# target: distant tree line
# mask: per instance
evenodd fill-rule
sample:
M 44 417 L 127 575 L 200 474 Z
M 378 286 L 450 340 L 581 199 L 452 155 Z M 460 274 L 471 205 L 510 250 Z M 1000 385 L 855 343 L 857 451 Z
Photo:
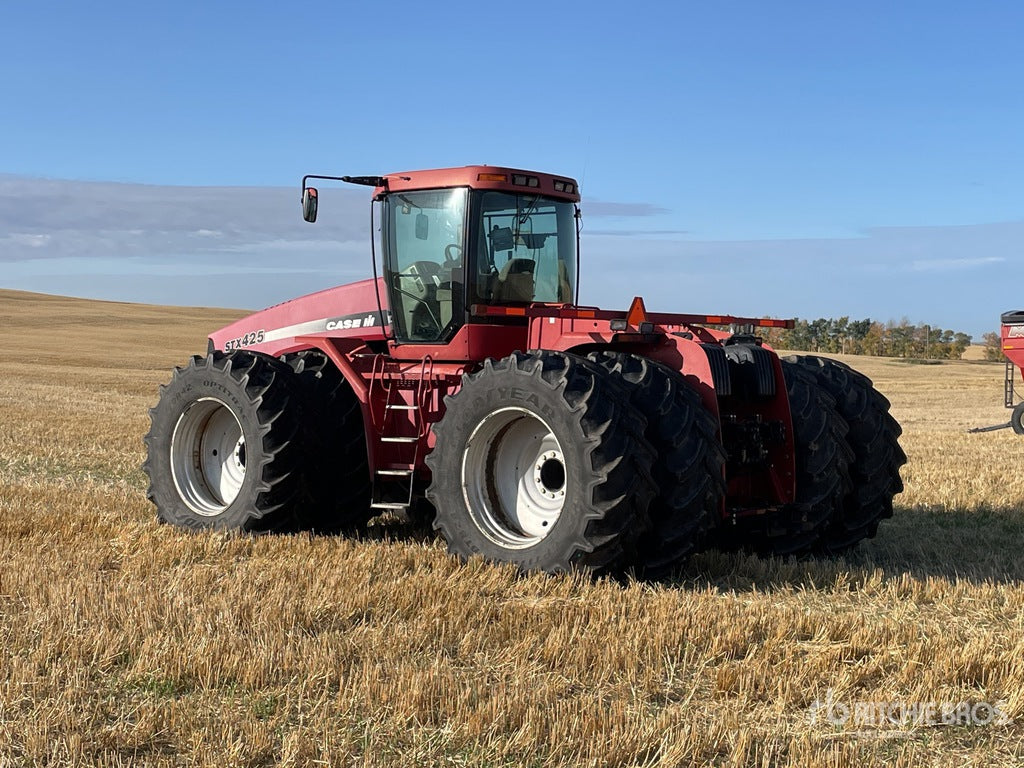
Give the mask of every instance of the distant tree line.
M 999 361 L 1004 359 L 1002 350 L 1001 337 L 999 333 L 994 332 L 983 333 L 984 351 L 984 359 L 990 361 Z
M 898 323 L 891 321 L 885 324 L 869 319 L 853 320 L 845 316 L 837 319 L 821 318 L 814 320 L 797 319 L 793 329 L 757 329 L 758 334 L 775 348 L 803 351 L 854 354 L 903 358 L 959 359 L 972 342 L 971 335 L 926 324 L 913 325 L 905 317 Z

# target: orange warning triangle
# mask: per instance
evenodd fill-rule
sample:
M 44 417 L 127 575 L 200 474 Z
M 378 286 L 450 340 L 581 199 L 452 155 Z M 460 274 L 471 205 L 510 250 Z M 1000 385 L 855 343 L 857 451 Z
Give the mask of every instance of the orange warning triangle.
M 633 300 L 627 314 L 627 322 L 632 326 L 636 327 L 647 319 L 645 306 L 642 297 L 636 296 Z

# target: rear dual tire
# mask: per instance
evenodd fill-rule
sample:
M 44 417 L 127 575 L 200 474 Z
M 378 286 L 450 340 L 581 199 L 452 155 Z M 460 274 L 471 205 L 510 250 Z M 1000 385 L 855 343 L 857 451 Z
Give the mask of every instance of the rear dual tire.
M 848 425 L 846 439 L 851 455 L 848 465 L 848 488 L 841 503 L 821 532 L 815 547 L 825 553 L 839 553 L 851 548 L 864 539 L 874 537 L 880 521 L 893 515 L 892 499 L 904 489 L 899 470 L 906 461 L 906 456 L 897 441 L 903 430 L 889 412 L 890 402 L 874 388 L 870 379 L 842 362 L 816 356 L 791 356 L 784 359 L 784 365 L 797 368 L 812 376 L 820 387 L 831 395 L 836 404 L 836 410 Z
M 656 490 L 650 471 L 654 453 L 644 436 L 646 421 L 604 369 L 574 355 L 554 352 L 516 353 L 497 361 L 488 359 L 478 371 L 464 375 L 460 390 L 447 398 L 444 418 L 433 426 L 436 443 L 426 460 L 434 478 L 426 494 L 436 510 L 434 526 L 448 544 L 449 551 L 464 559 L 478 555 L 492 561 L 513 563 L 522 571 L 564 572 L 569 571 L 601 572 L 620 569 L 635 558 L 637 541 L 648 528 L 647 508 Z
M 763 514 L 739 517 L 725 522 L 718 538 L 719 545 L 726 549 L 742 548 L 764 555 L 801 555 L 813 551 L 836 514 L 841 510 L 844 497 L 849 489 L 848 466 L 854 455 L 846 441 L 848 426 L 836 408 L 835 400 L 809 371 L 794 362 L 783 360 L 782 365 L 789 401 L 793 434 L 795 472 L 795 498 L 793 502 Z
M 637 574 L 650 579 L 664 578 L 684 563 L 691 554 L 700 548 L 719 521 L 724 493 L 725 455 L 718 437 L 716 421 L 699 397 L 678 372 L 642 356 L 611 351 L 589 353 L 587 358 L 600 365 L 623 384 L 629 396 L 629 403 L 647 419 L 645 436 L 656 452 L 652 472 L 658 492 L 649 508 L 650 528 L 638 539 L 636 556 L 632 566 Z
M 765 555 L 838 554 L 875 535 L 880 521 L 893 515 L 892 498 L 904 489 L 899 470 L 907 459 L 897 440 L 903 430 L 889 412 L 890 402 L 874 388 L 869 378 L 842 362 L 805 354 L 781 359 L 789 396 L 795 444 L 797 478 L 795 503 L 764 515 L 738 519 L 724 537 L 727 546 L 741 546 Z

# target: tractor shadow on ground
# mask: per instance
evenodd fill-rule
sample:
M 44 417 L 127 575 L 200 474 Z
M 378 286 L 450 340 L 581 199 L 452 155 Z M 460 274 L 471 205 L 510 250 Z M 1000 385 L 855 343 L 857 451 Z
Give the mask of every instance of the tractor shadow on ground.
M 857 583 L 882 575 L 886 580 L 906 575 L 921 579 L 934 578 L 975 583 L 1024 583 L 1024 506 L 957 510 L 896 507 L 893 518 L 883 521 L 876 537 L 865 541 L 843 555 L 777 558 L 712 550 L 696 555 L 672 577 L 656 583 L 673 588 L 710 587 L 724 591 L 762 590 L 773 585 L 816 589 L 844 578 Z M 370 541 L 402 541 L 426 544 L 438 538 L 426 521 L 413 522 L 400 515 L 390 514 L 375 518 L 357 538 Z
M 876 537 L 865 541 L 843 555 L 794 558 L 763 558 L 750 554 L 710 551 L 697 555 L 677 574 L 674 583 L 681 585 L 710 586 L 723 591 L 761 589 L 773 585 L 813 589 L 845 579 L 857 584 L 880 576 L 885 579 L 901 578 L 905 575 L 919 579 L 933 578 L 974 583 L 1024 583 L 1024 507 L 1005 507 L 968 510 L 906 508 L 896 506 L 893 517 L 881 523 Z
M 439 538 L 432 528 L 432 516 L 407 516 L 400 512 L 387 512 L 370 520 L 368 525 L 355 534 L 356 538 L 367 541 L 384 542 L 399 541 L 422 544 L 433 542 Z

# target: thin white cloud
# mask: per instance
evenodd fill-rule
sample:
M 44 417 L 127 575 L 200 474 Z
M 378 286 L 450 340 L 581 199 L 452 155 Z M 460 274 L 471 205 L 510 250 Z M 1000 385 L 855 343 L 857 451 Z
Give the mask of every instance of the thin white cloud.
M 12 233 L 0 239 L 0 247 L 23 247 L 31 249 L 38 249 L 47 245 L 51 241 L 51 236 L 47 234 L 17 233 Z
M 5 266 L 5 276 L 12 278 L 45 278 L 78 276 L 106 277 L 115 276 L 158 277 L 182 275 L 181 263 L 176 261 L 157 261 L 150 259 L 99 259 L 56 258 L 41 260 L 16 262 Z M 315 267 L 307 268 L 292 265 L 276 266 L 243 265 L 237 269 L 227 270 L 221 264 L 189 264 L 188 274 L 197 277 L 246 274 L 251 275 L 278 275 L 286 272 L 292 274 L 321 274 L 323 270 Z
M 0 287 L 140 302 L 259 307 L 293 297 L 295 291 L 309 291 L 366 277 L 370 272 L 366 197 L 363 190 L 325 189 L 321 195 L 321 222 L 313 226 L 301 220 L 297 191 L 287 188 L 238 188 L 180 187 L 35 179 L 0 174 Z
M 362 192 L 325 188 L 321 197 L 322 223 L 312 227 L 301 220 L 297 191 L 285 188 L 166 187 L 147 185 L 31 179 L 0 174 L 0 265 L 28 258 L 120 258 L 157 257 L 170 253 L 187 254 L 186 260 L 201 262 L 224 250 L 235 252 L 274 241 L 366 243 L 367 235 L 365 196 Z
M 627 203 L 589 199 L 584 202 L 584 215 L 596 217 L 647 217 L 671 213 L 668 209 L 647 202 L 633 203 Z
M 939 271 L 944 272 L 957 271 L 982 267 L 1005 262 L 1007 258 L 991 256 L 993 257 L 961 258 L 929 259 L 923 260 L 914 260 L 910 266 L 914 271 Z

